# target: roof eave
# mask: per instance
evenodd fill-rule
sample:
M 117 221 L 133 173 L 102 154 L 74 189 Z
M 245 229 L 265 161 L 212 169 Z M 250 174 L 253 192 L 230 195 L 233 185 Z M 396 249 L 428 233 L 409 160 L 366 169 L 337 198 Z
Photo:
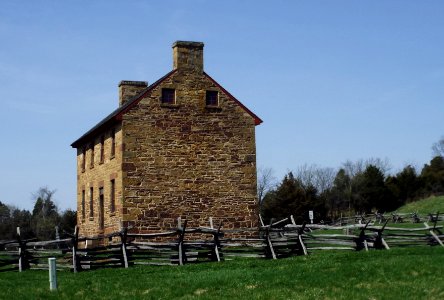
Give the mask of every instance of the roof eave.
M 226 94 L 229 98 L 235 102 L 249 114 L 254 119 L 255 123 L 256 126 L 261 124 L 262 122 L 263 124 L 263 120 L 260 118 L 250 110 L 236 98 L 225 89 L 215 80 L 209 75 L 208 74 L 204 72 L 204 75 Z
M 178 70 L 174 69 L 149 86 L 143 91 L 140 94 L 129 100 L 123 105 L 118 108 L 93 127 L 78 139 L 71 144 L 71 148 L 77 148 L 84 144 L 86 139 L 87 140 L 98 133 L 97 132 L 101 131 L 116 123 L 122 120 L 123 115 L 138 103 L 142 99 L 145 97 L 155 88 L 162 82 L 168 78 Z

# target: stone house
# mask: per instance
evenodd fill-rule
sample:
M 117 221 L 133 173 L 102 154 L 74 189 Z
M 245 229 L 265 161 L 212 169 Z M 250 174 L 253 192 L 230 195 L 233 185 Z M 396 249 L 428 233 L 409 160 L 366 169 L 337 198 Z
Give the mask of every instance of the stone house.
M 225 228 L 254 227 L 258 226 L 258 215 L 256 201 L 256 164 L 255 129 L 262 121 L 203 70 L 203 43 L 178 41 L 173 44 L 173 70 L 152 84 L 141 81 L 121 81 L 119 85 L 119 107 L 70 145 L 77 150 L 77 206 L 79 230 L 81 235 L 94 235 L 119 230 L 121 226 L 132 226 L 137 232 L 151 232 L 177 227 L 177 217 L 188 220 L 190 226 L 208 226 L 208 218 L 212 216 L 216 226 L 222 221 Z

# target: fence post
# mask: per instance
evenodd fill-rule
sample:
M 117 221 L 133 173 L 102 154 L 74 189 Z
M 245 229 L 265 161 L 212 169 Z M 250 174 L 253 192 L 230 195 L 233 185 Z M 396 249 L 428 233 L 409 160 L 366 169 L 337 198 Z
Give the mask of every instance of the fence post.
M 215 257 L 218 262 L 222 261 L 220 259 L 219 251 L 220 243 L 219 236 L 221 231 L 222 223 L 223 222 L 221 222 L 218 229 L 216 233 L 213 234 L 214 238 L 214 250 L 213 252 Z
M 434 220 L 434 223 L 433 230 L 437 229 L 436 228 L 439 217 L 439 210 L 436 214 L 436 216 Z
M 298 239 L 300 247 L 303 251 L 304 256 L 305 255 L 308 255 L 308 253 L 305 245 L 302 238 L 303 233 L 306 226 L 306 222 L 305 221 L 302 225 L 302 226 L 298 231 Z M 294 219 L 293 220 L 294 222 Z
M 21 241 L 20 234 L 20 227 L 18 227 L 16 228 L 17 234 L 17 238 L 19 245 L 18 251 L 19 259 L 19 272 L 22 272 L 23 270 L 22 262 L 23 264 L 22 253 Z
M 386 220 L 386 221 L 382 228 L 377 230 L 376 229 L 377 235 L 374 243 L 374 247 L 377 249 L 382 249 L 383 247 L 388 250 L 390 250 L 389 246 L 388 245 L 385 241 L 382 236 L 382 232 L 383 232 L 388 222 L 388 220 Z
M 272 225 L 273 219 L 270 220 L 270 224 L 267 228 L 266 226 L 265 239 L 268 246 L 269 252 L 270 250 L 271 257 L 272 259 L 276 259 L 276 255 L 274 251 L 269 232 Z
M 368 226 L 369 225 L 371 220 L 369 220 L 364 227 L 362 227 L 358 238 L 355 240 L 356 246 L 356 250 L 359 251 L 365 248 L 366 251 L 368 251 L 368 246 L 366 238 L 365 231 Z
M 17 238 L 19 245 L 18 254 L 19 252 L 19 272 L 21 272 L 29 268 L 29 264 L 26 253 L 26 241 L 23 241 L 21 238 L 21 234 L 20 227 L 17 227 Z
M 49 273 L 50 291 L 57 290 L 57 277 L 56 262 L 56 258 L 48 258 Z
M 259 213 L 259 218 L 260 224 L 261 226 L 265 226 L 262 218 L 260 214 Z
M 213 218 L 211 217 L 209 217 L 210 228 L 214 229 L 212 228 L 214 228 L 213 225 Z
M 305 245 L 302 238 L 302 235 L 306 225 L 306 222 L 304 222 L 299 230 L 297 228 L 296 231 L 298 239 L 298 240 L 296 244 L 296 250 L 298 253 L 296 254 L 301 254 L 301 249 L 303 254 L 304 255 L 308 255 L 308 253 Z M 290 218 L 292 225 L 296 226 L 296 223 L 294 219 L 293 215 L 290 215 Z
M 183 244 L 184 237 L 187 224 L 187 220 L 185 220 L 183 227 L 178 229 L 182 231 L 181 232 L 179 238 L 178 245 L 179 263 L 179 265 L 183 265 L 186 261 L 186 257 L 184 249 Z
M 428 225 L 427 222 L 424 222 L 425 227 L 428 229 L 429 229 L 429 231 L 432 237 L 443 247 L 444 247 L 444 244 L 443 243 L 439 238 L 434 232 L 435 229 L 436 231 L 436 221 L 434 226 L 433 228 Z
M 123 264 L 124 268 L 128 268 L 128 260 L 126 248 L 127 236 L 127 232 L 128 228 L 126 227 L 125 226 L 120 234 L 121 240 L 122 255 L 123 259 Z
M 56 225 L 55 228 L 55 230 L 56 240 L 60 240 L 59 228 L 60 227 Z M 57 249 L 61 248 L 60 247 L 60 245 L 58 242 L 57 244 Z
M 73 247 L 72 245 L 72 250 L 73 268 L 73 272 L 76 273 L 78 272 L 79 264 L 78 258 L 77 258 L 78 240 L 78 227 L 77 225 L 75 226 L 74 235 L 72 239 Z

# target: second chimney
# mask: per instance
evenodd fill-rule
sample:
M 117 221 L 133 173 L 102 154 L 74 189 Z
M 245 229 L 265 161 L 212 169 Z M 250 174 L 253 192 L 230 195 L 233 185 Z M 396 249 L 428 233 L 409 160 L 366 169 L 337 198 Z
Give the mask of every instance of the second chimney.
M 143 90 L 147 88 L 148 84 L 148 82 L 144 81 L 132 81 L 122 80 L 119 84 L 119 106 L 123 105 L 129 100 L 141 93 Z

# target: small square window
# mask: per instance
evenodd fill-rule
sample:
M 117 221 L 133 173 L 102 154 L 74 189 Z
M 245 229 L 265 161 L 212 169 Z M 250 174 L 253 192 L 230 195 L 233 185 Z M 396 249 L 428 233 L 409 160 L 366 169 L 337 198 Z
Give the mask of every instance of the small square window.
M 162 103 L 169 104 L 175 104 L 175 89 L 165 88 L 163 88 L 162 91 L 162 100 L 161 98 Z
M 206 106 L 218 106 L 218 92 L 216 91 L 206 91 Z

